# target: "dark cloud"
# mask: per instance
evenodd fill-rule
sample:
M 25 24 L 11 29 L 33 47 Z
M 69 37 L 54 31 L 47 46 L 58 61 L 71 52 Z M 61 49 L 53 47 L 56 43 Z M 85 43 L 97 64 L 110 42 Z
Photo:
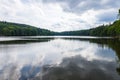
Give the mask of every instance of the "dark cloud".
M 120 7 L 119 2 L 120 4 L 120 0 L 115 0 L 117 1 L 111 0 L 98 0 L 100 1 L 96 0 L 43 0 L 44 3 L 53 3 L 54 2 L 58 3 L 62 2 L 67 4 L 64 4 L 68 6 L 65 7 L 64 5 L 62 6 L 64 10 L 69 12 L 80 13 L 85 11 L 88 10 L 92 9 L 97 10 L 102 9 L 115 8 L 119 8 Z

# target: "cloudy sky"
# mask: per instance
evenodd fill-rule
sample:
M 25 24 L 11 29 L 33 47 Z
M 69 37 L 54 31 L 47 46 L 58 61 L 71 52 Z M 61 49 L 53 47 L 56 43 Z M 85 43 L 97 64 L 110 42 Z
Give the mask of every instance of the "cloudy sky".
M 117 14 L 118 10 L 120 7 L 120 0 L 0 0 L 0 19 L 1 21 L 5 21 L 21 23 L 27 24 L 42 28 L 49 29 L 55 31 L 60 31 L 77 30 L 86 29 L 98 26 L 99 25 L 104 23 L 105 24 L 111 22 L 112 22 L 117 18 Z

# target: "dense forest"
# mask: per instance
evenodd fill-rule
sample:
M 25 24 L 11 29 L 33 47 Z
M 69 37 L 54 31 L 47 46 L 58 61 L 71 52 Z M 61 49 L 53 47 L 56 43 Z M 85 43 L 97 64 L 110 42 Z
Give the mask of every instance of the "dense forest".
M 95 28 L 93 28 L 85 30 L 72 31 L 60 32 L 61 33 L 51 31 L 49 30 L 43 29 L 28 25 L 15 23 L 5 22 L 1 21 L 0 24 L 0 36 L 39 36 L 37 35 L 42 36 L 40 35 L 45 36 L 55 35 L 70 36 L 120 36 L 120 20 L 117 20 L 111 24 L 107 25 L 102 25 Z
M 44 29 L 38 28 L 36 27 L 23 24 L 14 23 L 8 22 L 0 21 L 0 36 L 31 36 L 44 35 L 53 35 L 54 32 Z
M 60 33 L 58 34 L 61 35 L 73 35 L 77 36 L 81 35 L 88 36 L 120 36 L 120 20 L 116 20 L 113 24 L 106 25 L 102 25 L 98 27 L 85 30 L 72 31 L 68 31 Z

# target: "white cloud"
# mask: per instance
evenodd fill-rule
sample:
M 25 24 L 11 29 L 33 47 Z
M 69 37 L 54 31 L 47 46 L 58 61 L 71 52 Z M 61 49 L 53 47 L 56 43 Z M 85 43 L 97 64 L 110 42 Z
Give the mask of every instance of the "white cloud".
M 88 7 L 86 7 L 87 9 L 85 9 L 86 4 L 85 5 L 85 1 L 76 0 L 76 2 L 71 0 L 70 1 L 66 0 L 50 0 L 52 1 L 46 0 L 47 1 L 41 0 L 0 0 L 0 20 L 14 22 L 27 24 L 35 26 L 42 28 L 49 29 L 54 31 L 58 31 L 73 30 L 84 29 L 88 28 L 93 27 L 98 23 L 100 23 L 100 20 L 106 20 L 104 19 L 100 19 L 104 14 L 101 13 L 104 12 L 104 9 L 100 8 L 97 11 L 96 7 L 94 10 L 95 4 L 99 4 L 96 2 L 95 1 L 93 6 L 91 6 L 92 4 L 93 3 L 86 0 L 86 1 L 88 4 L 87 6 L 90 6 L 90 9 L 88 9 Z M 106 7 L 108 3 L 111 4 L 111 1 L 105 0 L 101 0 L 101 2 L 99 6 L 102 4 L 106 5 Z M 106 12 L 111 9 L 112 5 L 110 8 L 108 4 L 108 10 L 105 10 Z M 118 7 L 116 3 L 117 8 L 112 8 L 113 9 L 117 11 Z M 76 6 L 77 7 L 73 6 L 72 2 L 74 2 L 74 5 L 76 4 Z M 68 6 L 69 10 L 70 11 L 66 11 Z M 82 4 L 84 8 L 81 7 Z M 111 22 L 112 20 L 114 18 L 111 18 Z M 45 2 L 48 1 L 50 2 Z M 113 14 L 115 13 L 114 11 Z

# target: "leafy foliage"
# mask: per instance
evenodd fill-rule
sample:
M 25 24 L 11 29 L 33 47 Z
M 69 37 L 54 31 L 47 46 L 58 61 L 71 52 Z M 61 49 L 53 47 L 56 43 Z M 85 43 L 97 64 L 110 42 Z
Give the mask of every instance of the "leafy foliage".
M 14 23 L 6 22 L 0 22 L 0 36 L 32 36 L 43 35 L 47 35 L 45 36 L 50 35 L 60 35 L 71 36 L 69 35 L 76 36 L 120 36 L 120 20 L 116 20 L 113 24 L 105 25 L 98 26 L 98 27 L 85 30 L 71 31 L 62 32 L 58 33 L 59 32 L 54 32 L 44 29 L 36 28 L 36 27 L 23 24 Z
M 102 25 L 98 27 L 89 29 L 87 30 L 71 31 L 69 31 L 60 33 L 60 35 L 73 35 L 80 36 L 78 35 L 89 36 L 120 36 L 120 20 L 115 21 L 113 24 L 106 25 Z
M 51 35 L 54 33 L 50 31 L 45 29 L 42 29 L 31 26 L 23 24 L 14 23 L 6 22 L 0 22 L 0 36 L 30 36 L 43 35 Z

